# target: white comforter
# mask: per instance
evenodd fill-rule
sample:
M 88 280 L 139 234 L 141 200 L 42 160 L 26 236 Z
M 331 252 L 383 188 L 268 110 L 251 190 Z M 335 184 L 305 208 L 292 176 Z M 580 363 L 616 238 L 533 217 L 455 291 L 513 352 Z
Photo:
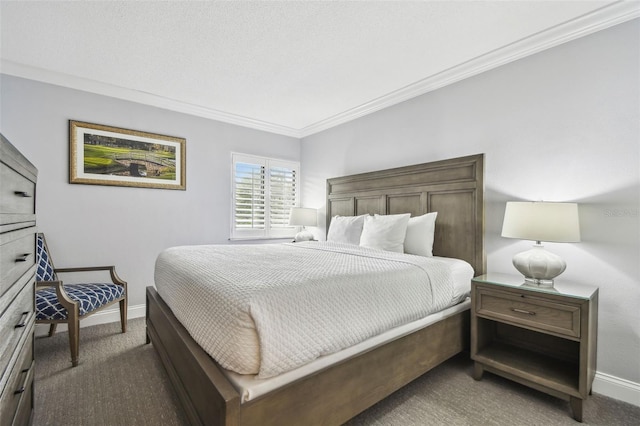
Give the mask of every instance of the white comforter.
M 156 261 L 155 281 L 158 292 L 197 343 L 223 367 L 241 374 L 257 374 L 262 378 L 274 376 L 307 363 L 321 356 L 341 350 L 394 327 L 413 321 L 456 303 L 450 272 L 445 264 L 435 259 L 363 248 L 347 244 L 307 242 L 294 244 L 195 246 L 173 247 L 161 253 Z

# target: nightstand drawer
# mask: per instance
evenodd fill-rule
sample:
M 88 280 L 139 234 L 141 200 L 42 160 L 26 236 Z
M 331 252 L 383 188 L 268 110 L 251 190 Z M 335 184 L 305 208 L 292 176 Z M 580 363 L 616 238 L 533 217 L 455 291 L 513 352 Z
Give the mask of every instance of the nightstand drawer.
M 547 300 L 540 299 L 525 293 L 514 293 L 491 290 L 481 287 L 477 287 L 476 310 L 478 316 L 496 319 L 505 322 L 521 325 L 544 332 L 559 334 L 579 338 L 580 334 L 580 310 L 579 306 L 551 302 Z

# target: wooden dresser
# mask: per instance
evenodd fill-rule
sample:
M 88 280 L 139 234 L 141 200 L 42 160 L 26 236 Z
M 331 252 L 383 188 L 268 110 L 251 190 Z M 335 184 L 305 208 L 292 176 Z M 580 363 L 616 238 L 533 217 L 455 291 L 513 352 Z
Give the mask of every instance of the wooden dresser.
M 33 378 L 34 374 L 34 339 L 35 317 L 34 297 L 36 264 L 35 247 L 35 197 L 37 170 L 4 136 L 0 135 L 0 389 L 0 426 L 11 425 L 26 425 L 30 423 L 34 404 Z

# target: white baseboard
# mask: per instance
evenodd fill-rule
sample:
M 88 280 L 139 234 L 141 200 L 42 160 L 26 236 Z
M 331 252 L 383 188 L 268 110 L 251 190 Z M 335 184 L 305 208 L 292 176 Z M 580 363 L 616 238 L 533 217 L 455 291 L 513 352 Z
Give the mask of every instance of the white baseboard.
M 120 321 L 120 313 L 119 308 L 116 304 L 116 308 L 108 309 L 96 313 L 80 321 L 80 326 L 81 328 L 99 324 L 103 324 Z M 144 317 L 146 314 L 146 304 L 140 304 L 142 305 L 129 306 L 127 310 L 127 315 L 128 319 Z M 49 324 L 37 324 L 35 330 L 36 337 L 44 336 L 48 334 L 49 328 Z M 59 324 L 55 332 L 64 332 L 68 329 L 66 324 Z
M 593 384 L 593 392 L 638 406 L 640 406 L 640 384 L 613 376 L 605 373 L 597 372 Z M 120 321 L 119 312 L 119 308 L 117 308 L 101 311 L 81 321 L 81 327 L 83 327 Z M 128 306 L 128 319 L 144 317 L 146 314 L 146 305 Z M 36 325 L 35 336 L 43 336 L 48 334 L 49 325 L 45 324 Z M 68 330 L 66 324 L 60 324 L 56 330 L 61 332 Z
M 640 406 L 640 384 L 638 383 L 623 379 L 608 374 L 597 372 L 596 373 L 593 385 L 593 392 L 638 406 Z

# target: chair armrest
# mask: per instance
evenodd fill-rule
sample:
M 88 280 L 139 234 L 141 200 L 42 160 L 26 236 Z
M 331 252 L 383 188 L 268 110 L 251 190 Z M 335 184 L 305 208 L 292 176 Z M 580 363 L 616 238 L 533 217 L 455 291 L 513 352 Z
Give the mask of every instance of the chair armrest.
M 114 284 L 120 285 L 126 287 L 126 282 L 119 278 L 117 274 L 114 266 L 92 266 L 90 267 L 82 267 L 60 268 L 55 268 L 55 272 L 58 273 L 84 272 L 97 271 L 109 271 L 111 279 Z
M 37 281 L 36 284 L 36 288 L 51 287 L 55 287 L 56 293 L 59 301 L 62 306 L 66 308 L 69 312 L 76 309 L 79 303 L 73 301 L 68 295 L 64 289 L 63 282 L 61 281 Z
M 36 281 L 36 288 L 42 288 L 51 287 L 55 286 L 58 281 Z

